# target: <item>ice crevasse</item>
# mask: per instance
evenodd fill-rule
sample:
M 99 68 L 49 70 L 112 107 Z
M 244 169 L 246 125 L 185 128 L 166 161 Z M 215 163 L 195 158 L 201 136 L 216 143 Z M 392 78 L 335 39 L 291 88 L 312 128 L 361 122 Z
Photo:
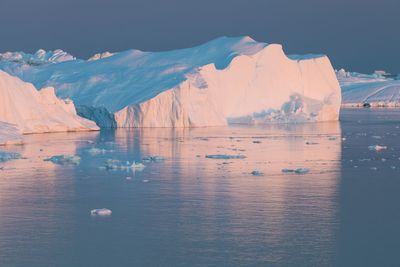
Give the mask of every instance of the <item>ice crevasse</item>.
M 32 82 L 38 88 L 53 86 L 58 96 L 72 99 L 77 105 L 79 114 L 95 121 L 101 126 L 134 127 L 188 127 L 221 126 L 233 123 L 258 124 L 277 122 L 309 122 L 338 120 L 341 98 L 340 87 L 328 57 L 321 55 L 286 56 L 281 45 L 261 43 L 247 37 L 222 37 L 197 47 L 163 52 L 145 52 L 134 50 L 110 54 L 106 57 L 88 61 L 82 60 L 75 60 L 38 66 L 18 67 L 9 63 L 0 63 L 0 67 L 26 81 Z

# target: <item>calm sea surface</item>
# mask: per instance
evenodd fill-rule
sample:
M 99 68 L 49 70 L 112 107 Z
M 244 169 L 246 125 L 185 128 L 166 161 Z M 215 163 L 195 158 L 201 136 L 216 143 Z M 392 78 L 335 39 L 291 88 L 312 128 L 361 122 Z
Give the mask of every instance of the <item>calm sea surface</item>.
M 0 164 L 0 267 L 161 266 L 400 266 L 400 110 L 355 110 L 342 110 L 342 122 L 314 124 L 185 129 L 161 129 L 107 130 L 99 132 L 34 135 L 26 136 L 26 145 L 1 147 L 1 151 L 19 152 L 24 158 Z M 108 170 L 104 168 L 108 159 L 119 160 L 124 166 L 126 161 L 141 161 L 145 156 L 162 155 L 166 160 L 158 162 L 146 162 L 143 170 Z M 54 155 L 78 155 L 81 159 L 79 165 L 69 164 L 59 165 L 43 160 Z M 96 208 L 110 208 L 113 215 L 106 217 L 91 216 L 89 211 Z M 211 159 L 204 157 L 211 154 L 246 155 L 239 159 Z M 281 172 L 285 169 L 309 168 L 309 173 L 299 174 Z M 380 152 L 368 150 L 369 145 L 384 145 L 388 148 Z M 262 172 L 262 176 L 251 175 L 252 170 Z

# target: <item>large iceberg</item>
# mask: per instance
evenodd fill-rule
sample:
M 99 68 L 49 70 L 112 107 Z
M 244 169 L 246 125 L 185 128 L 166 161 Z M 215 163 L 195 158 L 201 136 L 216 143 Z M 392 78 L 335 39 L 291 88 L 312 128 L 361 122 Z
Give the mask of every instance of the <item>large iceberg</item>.
M 59 99 L 55 96 L 54 89 L 50 87 L 38 91 L 32 84 L 25 82 L 0 70 L 0 138 L 3 139 L 2 143 L 11 142 L 19 139 L 20 134 L 53 132 L 76 131 L 99 130 L 95 123 L 86 119 L 79 117 L 76 113 L 74 105 L 72 101 Z
M 196 47 L 165 52 L 144 52 L 136 50 L 94 56 L 91 60 L 76 59 L 48 64 L 29 65 L 22 62 L 12 62 L 6 59 L 0 60 L 0 68 L 29 82 L 33 83 L 37 88 L 54 87 L 58 96 L 64 99 L 69 97 L 76 103 L 79 114 L 95 120 L 100 126 L 111 127 L 184 127 L 219 126 L 236 123 L 256 124 L 274 122 L 307 122 L 337 120 L 341 101 L 340 87 L 329 59 L 323 55 L 285 56 L 281 45 L 256 42 L 249 37 L 223 37 Z
M 376 71 L 372 74 L 363 74 L 355 72 L 348 72 L 343 69 L 336 72 L 336 73 L 342 89 L 343 101 L 343 106 L 348 107 L 361 107 L 365 105 L 376 107 L 400 107 L 400 81 L 399 76 L 391 75 L 383 71 Z

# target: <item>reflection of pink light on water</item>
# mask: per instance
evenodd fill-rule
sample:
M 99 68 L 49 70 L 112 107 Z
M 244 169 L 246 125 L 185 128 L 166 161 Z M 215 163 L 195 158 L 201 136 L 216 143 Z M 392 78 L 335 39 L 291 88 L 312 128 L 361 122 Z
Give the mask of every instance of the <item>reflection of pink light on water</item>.
M 280 244 L 293 242 L 294 246 L 306 245 L 308 240 L 332 240 L 335 228 L 322 226 L 335 224 L 337 211 L 334 204 L 341 167 L 341 134 L 339 122 L 327 123 L 292 125 L 272 125 L 260 127 L 225 127 L 182 129 L 119 129 L 115 131 L 37 135 L 26 136 L 26 145 L 6 147 L 22 154 L 25 159 L 11 161 L 3 164 L 5 169 L 0 172 L 0 214 L 21 214 L 28 219 L 40 216 L 64 216 L 76 213 L 87 214 L 89 210 L 103 204 L 115 211 L 115 217 L 121 216 L 117 209 L 124 209 L 133 195 L 124 195 L 126 202 L 114 207 L 109 206 L 100 195 L 94 195 L 96 203 L 82 211 L 69 201 L 85 198 L 80 189 L 78 180 L 87 179 L 93 188 L 106 179 L 112 192 L 121 181 L 150 190 L 157 186 L 155 194 L 147 196 L 160 198 L 160 205 L 173 205 L 164 201 L 173 195 L 177 209 L 176 220 L 181 221 L 180 231 L 190 233 L 193 226 L 188 218 L 202 221 L 196 227 L 197 235 L 212 240 L 219 235 L 229 236 L 232 240 L 243 240 L 259 242 L 261 247 L 275 247 L 279 253 Z M 146 163 L 145 171 L 137 173 L 99 170 L 105 159 L 118 157 L 122 160 L 138 160 L 144 156 L 165 156 L 163 163 Z M 60 166 L 42 160 L 48 157 L 62 154 L 79 155 L 87 161 L 77 166 Z M 245 159 L 211 159 L 204 157 L 211 154 L 246 155 Z M 98 147 L 116 151 L 95 156 L 87 154 L 87 148 Z M 302 175 L 281 172 L 285 168 L 310 168 L 310 173 Z M 303 225 L 315 225 L 312 232 L 304 232 L 304 238 L 300 240 L 291 235 L 302 231 Z M 321 257 L 329 257 L 323 247 L 314 247 L 315 253 L 321 253 Z M 25 206 L 18 202 L 22 199 L 41 201 Z M 266 253 L 271 261 L 280 258 L 279 254 Z M 263 172 L 265 176 L 254 176 L 249 173 L 255 170 Z M 0 219 L 0 228 L 8 228 L 7 220 Z M 47 231 L 57 231 L 57 225 L 47 225 Z M 138 179 L 150 183 L 136 183 Z M 74 222 L 73 216 L 66 219 Z M 132 177 L 128 182 L 126 177 Z M 202 214 L 199 219 L 196 214 Z M 61 195 L 65 200 L 59 199 Z

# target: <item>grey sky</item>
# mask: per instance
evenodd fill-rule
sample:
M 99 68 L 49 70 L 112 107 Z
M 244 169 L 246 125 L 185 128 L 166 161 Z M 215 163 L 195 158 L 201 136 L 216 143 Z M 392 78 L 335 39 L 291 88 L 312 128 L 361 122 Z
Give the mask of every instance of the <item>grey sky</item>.
M 110 51 L 118 51 L 134 48 L 151 51 L 166 50 L 193 46 L 223 35 L 233 36 L 248 35 L 257 40 L 272 43 L 283 43 L 286 53 L 324 53 L 329 55 L 335 67 L 368 73 L 376 69 L 383 69 L 400 74 L 400 14 L 400 0 L 394 0 L 167 0 L 0 0 L 0 51 L 20 51 L 33 52 L 40 48 L 49 49 L 61 48 L 80 58 L 86 58 L 97 52 Z

